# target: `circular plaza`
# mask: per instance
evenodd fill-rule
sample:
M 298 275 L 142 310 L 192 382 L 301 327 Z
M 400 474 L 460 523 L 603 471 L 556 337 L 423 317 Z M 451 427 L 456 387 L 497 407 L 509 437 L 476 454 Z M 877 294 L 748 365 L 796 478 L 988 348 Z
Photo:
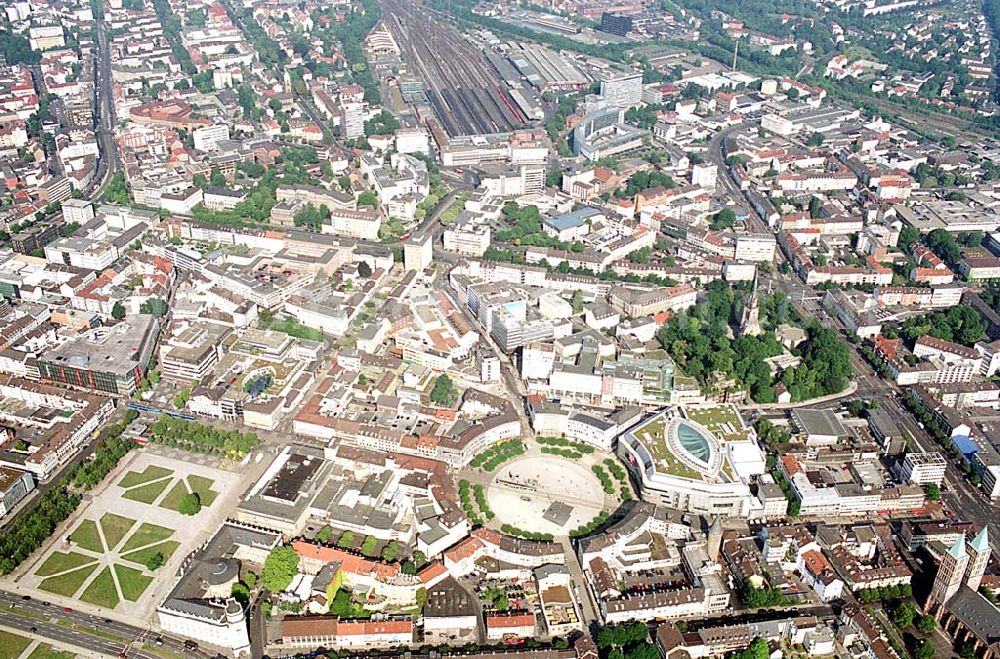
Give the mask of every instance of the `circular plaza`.
M 588 468 L 570 460 L 542 455 L 525 457 L 502 465 L 486 488 L 487 499 L 499 522 L 534 532 L 565 536 L 572 530 L 590 522 L 605 509 L 605 494 L 600 481 Z

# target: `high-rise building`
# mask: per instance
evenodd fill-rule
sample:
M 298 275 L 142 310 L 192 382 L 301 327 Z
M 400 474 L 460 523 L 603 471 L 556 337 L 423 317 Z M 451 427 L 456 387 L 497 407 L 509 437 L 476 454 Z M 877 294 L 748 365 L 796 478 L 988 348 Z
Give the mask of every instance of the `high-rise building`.
M 92 202 L 81 199 L 68 199 L 62 203 L 61 208 L 64 222 L 68 224 L 76 223 L 80 225 L 85 224 L 95 217 Z
M 601 18 L 599 30 L 608 33 L 624 37 L 633 29 L 633 21 L 632 17 L 611 12 L 603 12 Z
M 691 174 L 691 180 L 692 184 L 711 189 L 715 188 L 717 184 L 717 165 L 710 163 L 700 163 L 692 165 Z
M 433 256 L 432 245 L 432 234 L 428 233 L 425 235 L 414 235 L 408 241 L 404 243 L 404 267 L 406 271 L 415 270 L 422 270 L 426 268 L 430 265 Z
M 205 126 L 195 129 L 192 134 L 194 147 L 196 151 L 208 152 L 218 150 L 218 141 L 223 140 L 228 140 L 230 136 L 229 127 L 225 124 L 214 124 L 216 125 Z
M 349 102 L 342 103 L 340 116 L 341 124 L 341 136 L 347 139 L 353 139 L 364 135 L 364 107 L 362 103 Z
M 626 108 L 637 106 L 641 103 L 643 86 L 642 81 L 643 76 L 641 72 L 631 72 L 623 74 L 610 74 L 601 81 L 601 88 L 600 95 L 608 104 L 621 108 Z

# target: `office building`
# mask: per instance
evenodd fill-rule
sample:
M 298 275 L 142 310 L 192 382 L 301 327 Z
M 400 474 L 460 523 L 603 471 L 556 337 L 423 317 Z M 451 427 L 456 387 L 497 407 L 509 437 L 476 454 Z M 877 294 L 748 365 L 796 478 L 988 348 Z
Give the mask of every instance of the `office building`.
M 600 31 L 624 37 L 633 29 L 633 22 L 632 17 L 620 14 L 609 12 L 603 12 L 601 16 Z
M 409 240 L 404 243 L 404 266 L 406 271 L 415 270 L 422 270 L 430 266 L 433 257 L 432 250 L 432 235 L 429 233 L 425 235 L 414 235 Z
M 81 199 L 69 199 L 61 203 L 61 209 L 65 223 L 70 224 L 74 223 L 83 225 L 90 221 L 95 216 L 92 202 Z
M 216 151 L 218 148 L 218 142 L 222 140 L 229 140 L 230 134 L 228 125 L 224 124 L 216 124 L 209 126 L 204 126 L 196 129 L 192 132 L 194 148 L 199 151 L 206 152 Z
M 643 87 L 642 82 L 643 76 L 641 72 L 629 72 L 622 74 L 612 74 L 601 81 L 600 96 L 610 105 L 620 108 L 629 108 L 641 104 Z
M 341 105 L 340 119 L 341 123 L 341 137 L 348 139 L 352 139 L 364 136 L 364 105 L 361 103 L 348 102 Z
M 60 345 L 39 357 L 38 366 L 41 379 L 121 396 L 131 396 L 144 378 L 159 330 L 159 322 L 151 315 L 138 314 L 112 327 L 100 327 Z
M 0 467 L 0 518 L 4 517 L 11 510 L 34 489 L 35 485 L 34 479 L 30 473 L 6 467 Z

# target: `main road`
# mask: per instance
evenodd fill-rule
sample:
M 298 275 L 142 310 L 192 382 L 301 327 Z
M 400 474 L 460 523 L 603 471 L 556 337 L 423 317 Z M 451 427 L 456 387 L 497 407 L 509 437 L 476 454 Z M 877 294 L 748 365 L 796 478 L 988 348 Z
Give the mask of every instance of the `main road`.
M 901 401 L 905 391 L 893 382 L 883 379 L 860 353 L 860 344 L 849 344 L 852 376 L 858 385 L 858 397 L 878 400 L 881 407 L 912 439 L 917 448 L 924 452 L 942 452 L 941 448 L 905 407 Z M 943 503 L 958 517 L 982 527 L 988 527 L 991 546 L 1000 553 L 1000 509 L 992 505 L 978 488 L 968 482 L 952 460 L 948 460 L 942 496 Z M 793 274 L 783 274 L 779 273 L 769 276 L 768 281 L 777 288 L 785 292 L 789 299 L 804 317 L 814 318 L 825 326 L 840 331 L 846 329 L 819 304 L 820 293 L 802 282 Z
M 26 632 L 35 637 L 50 639 L 87 650 L 95 650 L 115 656 L 124 651 L 128 657 L 143 657 L 149 659 L 163 659 L 155 653 L 142 650 L 145 644 L 155 645 L 156 639 L 160 638 L 162 648 L 180 657 L 191 657 L 197 659 L 211 659 L 216 653 L 197 648 L 193 649 L 186 647 L 184 640 L 156 633 L 147 627 L 140 627 L 108 618 L 103 618 L 69 608 L 65 608 L 36 599 L 25 599 L 21 595 L 0 589 L 0 624 Z

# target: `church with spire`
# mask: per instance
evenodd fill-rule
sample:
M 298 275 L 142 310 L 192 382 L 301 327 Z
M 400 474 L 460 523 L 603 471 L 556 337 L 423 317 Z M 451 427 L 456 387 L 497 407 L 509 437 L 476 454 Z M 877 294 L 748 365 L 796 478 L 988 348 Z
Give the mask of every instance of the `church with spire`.
M 989 562 L 991 552 L 987 528 L 983 529 L 970 540 L 963 535 L 941 553 L 936 576 L 924 607 L 925 612 L 934 616 L 941 626 L 942 630 L 960 644 L 972 643 L 976 649 L 976 656 L 985 659 L 1000 659 L 1000 609 L 978 591 Z
M 754 278 L 751 292 L 747 300 L 743 303 L 739 328 L 739 332 L 741 336 L 758 336 L 762 334 L 763 330 L 760 324 L 760 317 L 758 290 L 758 281 L 756 275 Z

